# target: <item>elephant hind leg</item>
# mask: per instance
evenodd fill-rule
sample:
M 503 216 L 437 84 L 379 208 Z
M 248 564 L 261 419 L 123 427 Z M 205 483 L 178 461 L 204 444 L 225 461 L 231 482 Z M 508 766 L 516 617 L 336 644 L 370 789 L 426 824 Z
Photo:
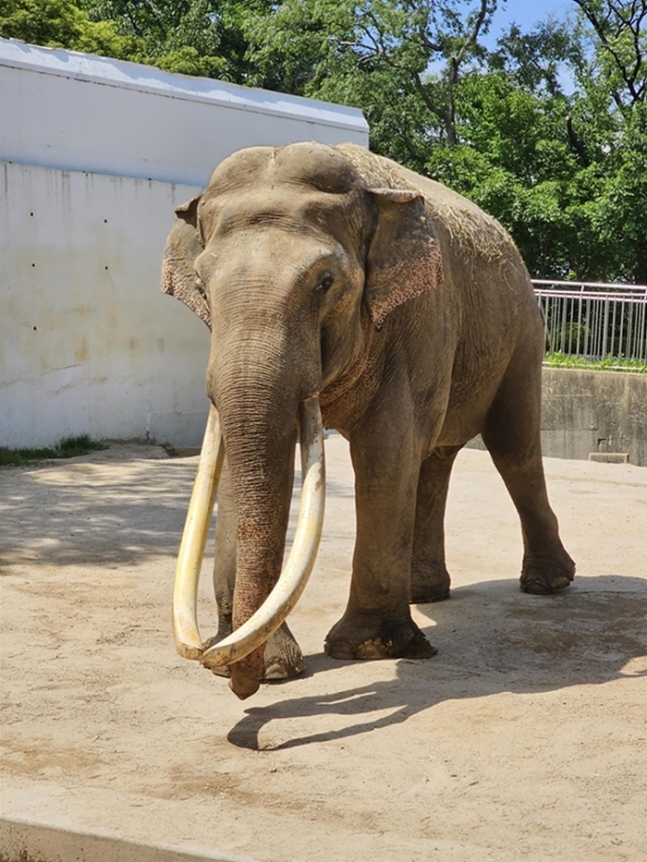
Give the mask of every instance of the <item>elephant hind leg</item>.
M 444 516 L 451 471 L 456 457 L 461 447 L 443 447 L 433 452 L 422 464 L 418 483 L 411 572 L 411 602 L 418 603 L 442 601 L 450 597 L 450 576 L 446 567 L 444 537 Z
M 569 586 L 574 577 L 575 565 L 560 540 L 557 519 L 549 503 L 542 462 L 540 430 L 541 390 L 540 380 L 541 366 L 538 362 L 532 363 L 526 355 L 525 360 L 512 363 L 488 413 L 482 435 L 493 461 L 507 488 L 520 517 L 524 544 L 524 554 L 521 578 L 521 588 L 524 592 L 539 594 L 552 594 Z

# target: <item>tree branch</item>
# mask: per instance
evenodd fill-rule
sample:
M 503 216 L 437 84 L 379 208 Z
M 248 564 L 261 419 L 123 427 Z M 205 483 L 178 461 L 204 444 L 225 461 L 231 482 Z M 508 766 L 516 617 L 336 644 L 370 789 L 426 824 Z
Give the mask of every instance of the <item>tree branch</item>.
M 589 167 L 591 163 L 585 148 L 581 140 L 577 136 L 574 130 L 573 125 L 572 116 L 566 116 L 566 122 L 568 138 L 571 148 L 579 157 L 584 167 Z
M 419 73 L 413 71 L 412 78 L 416 90 L 420 96 L 428 110 L 445 124 L 446 118 L 445 112 L 442 109 L 437 107 L 431 99 L 421 80 Z
M 620 9 L 612 0 L 607 0 L 607 13 L 601 21 L 595 9 L 591 7 L 589 0 L 575 0 L 596 33 L 603 47 L 610 55 L 631 97 L 632 103 L 644 100 L 646 79 L 637 88 L 636 84 L 640 70 L 643 64 L 643 57 L 639 39 L 642 20 L 647 14 L 647 3 L 643 0 L 634 0 L 627 18 L 623 16 L 624 9 Z M 623 35 L 623 30 L 631 33 L 634 49 L 635 61 L 630 72 L 619 53 L 613 46 L 608 36 L 607 29 L 611 30 L 612 37 L 619 38 Z M 614 27 L 612 20 L 612 14 L 620 20 L 621 24 Z
M 481 7 L 474 25 L 471 32 L 464 41 L 462 46 L 455 58 L 457 68 L 463 60 L 469 45 L 475 42 L 482 26 L 488 9 L 488 0 L 481 0 Z

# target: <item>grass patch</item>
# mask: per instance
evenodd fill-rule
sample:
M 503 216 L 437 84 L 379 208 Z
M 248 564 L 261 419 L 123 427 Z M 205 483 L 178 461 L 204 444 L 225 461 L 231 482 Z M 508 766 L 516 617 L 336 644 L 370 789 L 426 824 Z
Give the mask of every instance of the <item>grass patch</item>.
M 12 450 L 0 446 L 0 466 L 20 466 L 44 459 L 64 459 L 86 454 L 91 451 L 104 450 L 108 448 L 107 444 L 94 440 L 87 434 L 62 438 L 54 448 L 41 448 L 35 449 L 25 448 Z
M 556 352 L 545 355 L 544 364 L 550 367 L 569 368 L 592 370 L 621 371 L 639 373 L 647 373 L 647 363 L 639 360 L 608 356 L 601 360 L 588 359 L 584 357 L 567 355 L 560 352 Z

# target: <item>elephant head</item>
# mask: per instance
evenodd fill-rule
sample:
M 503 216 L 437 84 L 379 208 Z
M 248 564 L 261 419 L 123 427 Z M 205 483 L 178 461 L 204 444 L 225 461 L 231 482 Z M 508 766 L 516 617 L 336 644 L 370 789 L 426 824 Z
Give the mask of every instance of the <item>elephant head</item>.
M 281 148 L 257 147 L 235 153 L 216 168 L 204 193 L 180 208 L 166 244 L 161 288 L 188 304 L 212 329 L 206 389 L 213 406 L 191 508 L 176 581 L 175 641 L 181 654 L 212 664 L 231 664 L 231 687 L 242 698 L 258 689 L 264 642 L 286 617 L 313 566 L 323 510 L 323 468 L 319 401 L 341 381 L 360 375 L 371 339 L 386 337 L 385 323 L 397 308 L 436 286 L 443 277 L 439 249 L 421 194 L 412 189 L 371 186 L 343 150 L 306 142 Z M 196 573 L 200 564 L 214 492 L 214 478 L 224 453 L 213 437 L 217 412 L 232 480 L 238 517 L 236 576 L 232 637 L 203 653 L 195 618 Z M 293 456 L 299 425 L 304 448 L 304 493 L 309 486 L 321 496 L 318 503 L 304 497 L 303 511 L 314 510 L 314 528 L 305 516 L 285 571 L 279 581 L 288 517 L 287 503 L 293 477 Z

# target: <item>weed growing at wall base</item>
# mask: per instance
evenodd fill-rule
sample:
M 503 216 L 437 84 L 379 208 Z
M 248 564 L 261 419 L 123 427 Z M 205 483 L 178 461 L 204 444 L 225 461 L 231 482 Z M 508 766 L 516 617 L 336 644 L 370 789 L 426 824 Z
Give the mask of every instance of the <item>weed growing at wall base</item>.
M 647 363 L 639 360 L 613 356 L 608 356 L 603 359 L 588 359 L 584 357 L 567 355 L 560 352 L 556 352 L 545 355 L 544 364 L 549 367 L 570 368 L 589 370 L 619 371 L 639 373 L 647 373 Z
M 108 448 L 107 444 L 94 440 L 87 434 L 62 438 L 54 448 L 22 449 L 11 449 L 0 447 L 0 466 L 20 466 L 37 461 L 47 459 L 64 459 L 86 454 L 91 451 L 104 450 Z

